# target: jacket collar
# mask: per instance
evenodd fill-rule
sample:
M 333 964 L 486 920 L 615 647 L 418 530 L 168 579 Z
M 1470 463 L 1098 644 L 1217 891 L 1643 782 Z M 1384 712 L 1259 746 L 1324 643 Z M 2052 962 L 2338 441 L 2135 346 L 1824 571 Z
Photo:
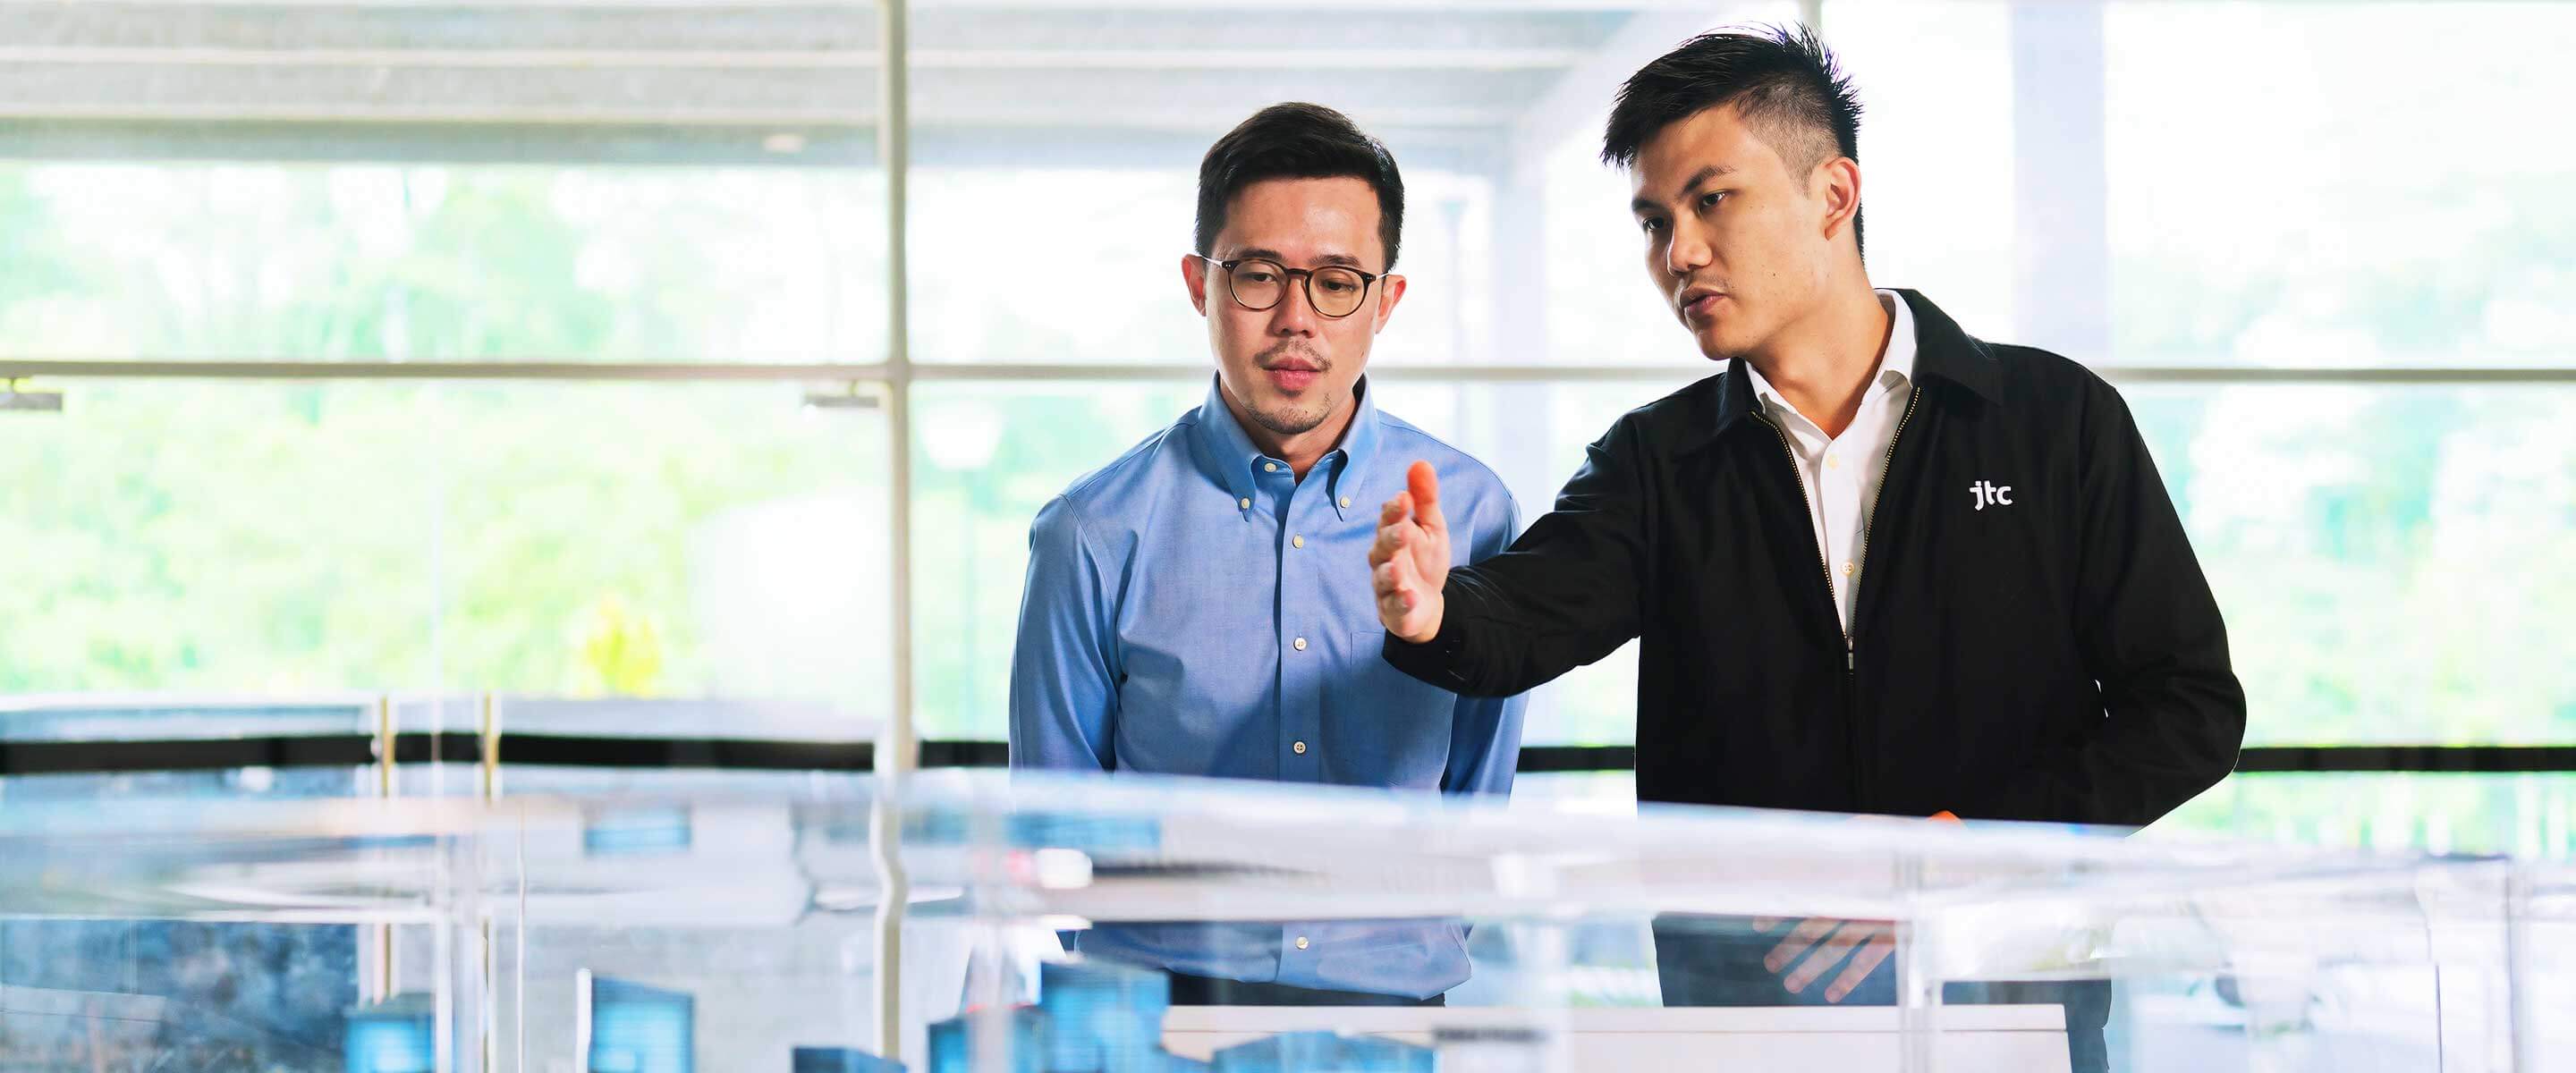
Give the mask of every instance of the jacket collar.
M 2001 404 L 2000 371 L 1994 355 L 1984 343 L 1968 335 L 1955 322 L 1917 291 L 1898 289 L 1894 292 L 1906 303 L 1914 321 L 1917 342 L 1913 374 L 1914 379 L 1942 381 L 1965 389 L 1989 403 Z M 1710 429 L 1711 439 L 1724 434 L 1742 419 L 1759 415 L 1762 404 L 1743 357 L 1729 360 L 1726 374 L 1716 379 L 1716 410 Z

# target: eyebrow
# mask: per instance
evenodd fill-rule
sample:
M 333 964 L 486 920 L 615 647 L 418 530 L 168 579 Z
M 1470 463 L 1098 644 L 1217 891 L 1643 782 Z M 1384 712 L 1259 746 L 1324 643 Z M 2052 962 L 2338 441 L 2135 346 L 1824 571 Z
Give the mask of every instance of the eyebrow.
M 1288 259 L 1278 251 L 1266 248 L 1253 247 L 1235 250 L 1233 260 L 1260 258 L 1280 263 L 1283 267 L 1288 266 Z M 1357 258 L 1342 253 L 1328 253 L 1317 256 L 1317 267 L 1336 266 L 1360 269 L 1360 263 Z
M 1725 165 L 1709 165 L 1698 170 L 1687 182 L 1683 183 L 1673 200 L 1681 201 L 1693 191 L 1712 180 L 1735 173 L 1735 168 Z M 1657 208 L 1656 204 L 1642 195 L 1633 199 L 1631 205 L 1632 213 L 1642 214 Z

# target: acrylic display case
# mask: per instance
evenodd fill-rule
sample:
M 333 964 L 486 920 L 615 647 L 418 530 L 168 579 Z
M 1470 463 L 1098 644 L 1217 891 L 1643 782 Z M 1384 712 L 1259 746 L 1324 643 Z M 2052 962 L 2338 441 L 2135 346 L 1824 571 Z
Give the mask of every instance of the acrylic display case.
M 0 1070 L 654 1073 L 910 1069 L 947 1071 L 1812 1069 L 2537 1070 L 2576 1060 L 2567 1030 L 2546 1024 L 2576 972 L 2576 877 L 2497 860 L 2372 857 L 2241 844 L 2175 844 L 2071 830 L 1708 810 L 1620 811 L 1179 780 L 1049 778 L 990 771 L 839 779 L 777 794 L 404 800 L 40 803 L 0 808 Z M 1834 1002 L 1832 972 L 1795 991 L 1764 960 L 1805 920 L 1834 943 L 1884 936 L 1894 956 Z M 1218 980 L 1304 987 L 1334 1001 L 1267 1006 L 1284 992 Z

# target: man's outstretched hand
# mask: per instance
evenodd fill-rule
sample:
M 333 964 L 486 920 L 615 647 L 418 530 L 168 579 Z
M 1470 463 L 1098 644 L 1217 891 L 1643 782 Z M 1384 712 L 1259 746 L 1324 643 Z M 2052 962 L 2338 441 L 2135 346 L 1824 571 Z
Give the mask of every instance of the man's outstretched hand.
M 1438 502 L 1438 480 L 1429 462 L 1415 461 L 1407 472 L 1408 490 L 1387 501 L 1382 508 L 1379 532 L 1369 554 L 1379 617 L 1390 634 L 1411 643 L 1427 643 L 1438 633 L 1445 607 L 1442 592 L 1453 560 L 1450 534 Z

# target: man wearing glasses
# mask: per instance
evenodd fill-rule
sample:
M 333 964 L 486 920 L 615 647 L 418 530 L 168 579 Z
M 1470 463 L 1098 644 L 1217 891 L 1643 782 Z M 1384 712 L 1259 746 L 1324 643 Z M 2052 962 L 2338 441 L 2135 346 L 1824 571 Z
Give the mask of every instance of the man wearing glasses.
M 1217 369 L 1205 402 L 1052 500 L 1036 517 L 1011 685 L 1011 761 L 1015 768 L 1134 772 L 1489 794 L 1508 793 L 1517 761 L 1523 698 L 1465 698 L 1400 673 L 1379 657 L 1385 638 L 1368 578 L 1347 568 L 1376 538 L 1376 505 L 1405 488 L 1407 463 L 1421 458 L 1440 476 L 1460 566 L 1503 549 L 1517 530 L 1515 502 L 1484 465 L 1377 408 L 1364 375 L 1373 341 L 1405 294 L 1406 280 L 1392 274 L 1404 210 L 1401 177 L 1387 149 L 1330 108 L 1286 103 L 1259 112 L 1217 141 L 1200 165 L 1195 251 L 1179 261 L 1190 302 L 1206 322 Z M 1462 928 L 1444 923 L 1330 924 L 1099 927 L 1075 937 L 1082 953 L 1170 969 L 1175 1004 L 1367 1005 L 1434 1003 L 1469 974 Z

